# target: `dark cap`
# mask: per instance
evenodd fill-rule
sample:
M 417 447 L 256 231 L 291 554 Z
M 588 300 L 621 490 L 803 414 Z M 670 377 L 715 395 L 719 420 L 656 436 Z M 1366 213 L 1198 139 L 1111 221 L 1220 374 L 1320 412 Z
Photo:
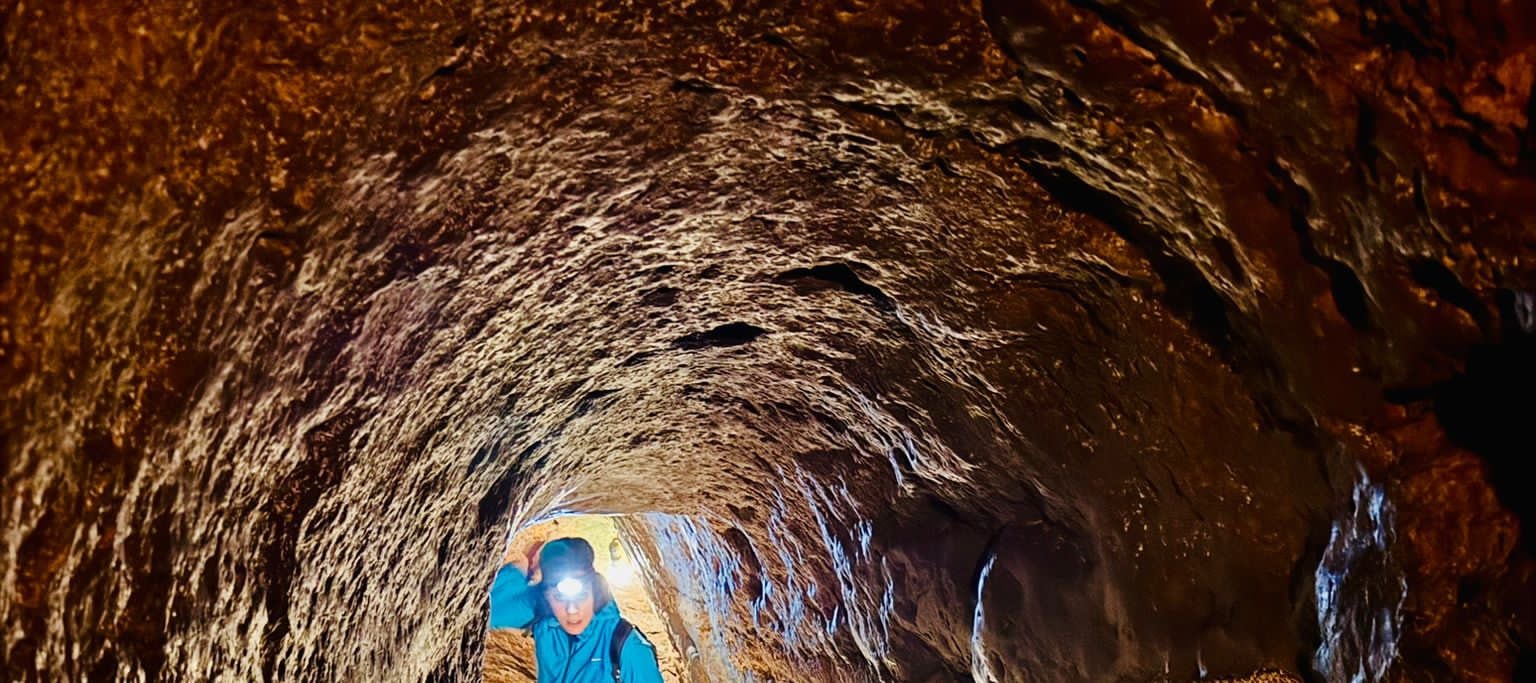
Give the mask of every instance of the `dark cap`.
M 594 550 L 584 538 L 568 537 L 549 541 L 542 546 L 539 555 L 539 567 L 545 581 L 562 577 L 588 575 L 594 573 Z

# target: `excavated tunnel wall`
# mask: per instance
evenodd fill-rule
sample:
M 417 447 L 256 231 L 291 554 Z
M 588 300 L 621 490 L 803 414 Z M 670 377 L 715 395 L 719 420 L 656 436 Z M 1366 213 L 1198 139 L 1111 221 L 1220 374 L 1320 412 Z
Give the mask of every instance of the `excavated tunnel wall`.
M 256 8 L 154 4 L 130 11 L 70 3 L 13 7 L 3 17 L 5 270 L 3 660 L 7 680 L 474 680 L 482 664 L 486 590 L 509 530 L 553 512 L 661 513 L 624 522 L 668 615 L 688 637 L 693 681 L 1143 681 L 1267 675 L 1328 680 L 1513 680 L 1531 646 L 1530 554 L 1519 533 L 1527 508 L 1499 476 L 1520 459 L 1518 421 L 1530 398 L 1488 399 L 1528 378 L 1535 143 L 1529 126 L 1536 17 L 1511 3 L 1254 3 L 1254 7 L 1041 1 L 964 3 L 502 3 Z

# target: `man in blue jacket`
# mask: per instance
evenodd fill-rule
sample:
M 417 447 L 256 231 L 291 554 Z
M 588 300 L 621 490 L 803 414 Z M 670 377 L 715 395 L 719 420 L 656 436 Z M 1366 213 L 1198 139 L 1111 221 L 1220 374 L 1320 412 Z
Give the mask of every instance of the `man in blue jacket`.
M 490 629 L 513 628 L 530 630 L 534 640 L 539 683 L 663 683 L 654 647 L 621 616 L 605 579 L 593 569 L 594 551 L 587 541 L 580 538 L 562 538 L 547 542 L 539 551 L 536 567 L 528 568 L 505 564 L 497 573 L 490 594 Z M 539 583 L 529 582 L 535 568 L 542 574 Z

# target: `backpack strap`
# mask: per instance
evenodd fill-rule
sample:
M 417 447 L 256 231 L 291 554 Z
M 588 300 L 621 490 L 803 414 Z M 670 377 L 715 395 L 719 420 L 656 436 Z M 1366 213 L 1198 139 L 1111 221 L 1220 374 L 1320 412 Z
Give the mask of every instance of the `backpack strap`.
M 614 683 L 621 683 L 621 659 L 623 647 L 628 636 L 634 629 L 633 625 L 621 617 L 615 625 L 610 642 L 610 649 L 609 653 L 613 679 Z

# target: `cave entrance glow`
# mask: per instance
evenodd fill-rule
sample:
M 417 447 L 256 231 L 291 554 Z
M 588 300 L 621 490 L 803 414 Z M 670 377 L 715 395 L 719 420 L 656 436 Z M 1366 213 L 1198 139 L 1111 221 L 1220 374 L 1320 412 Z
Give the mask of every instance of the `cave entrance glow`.
M 626 530 L 626 518 L 618 516 L 575 514 L 545 519 L 516 531 L 501 562 L 505 564 L 517 561 L 545 542 L 564 537 L 584 538 L 594 550 L 594 568 L 608 580 L 614 600 L 623 616 L 654 645 L 663 678 L 667 683 L 682 681 L 683 664 L 673 634 L 678 626 L 669 623 L 657 607 L 657 598 L 647 577 L 655 575 L 647 569 L 651 564 L 645 551 L 634 544 Z M 489 683 L 530 683 L 536 679 L 533 639 L 526 630 L 493 628 L 487 634 L 483 679 Z

